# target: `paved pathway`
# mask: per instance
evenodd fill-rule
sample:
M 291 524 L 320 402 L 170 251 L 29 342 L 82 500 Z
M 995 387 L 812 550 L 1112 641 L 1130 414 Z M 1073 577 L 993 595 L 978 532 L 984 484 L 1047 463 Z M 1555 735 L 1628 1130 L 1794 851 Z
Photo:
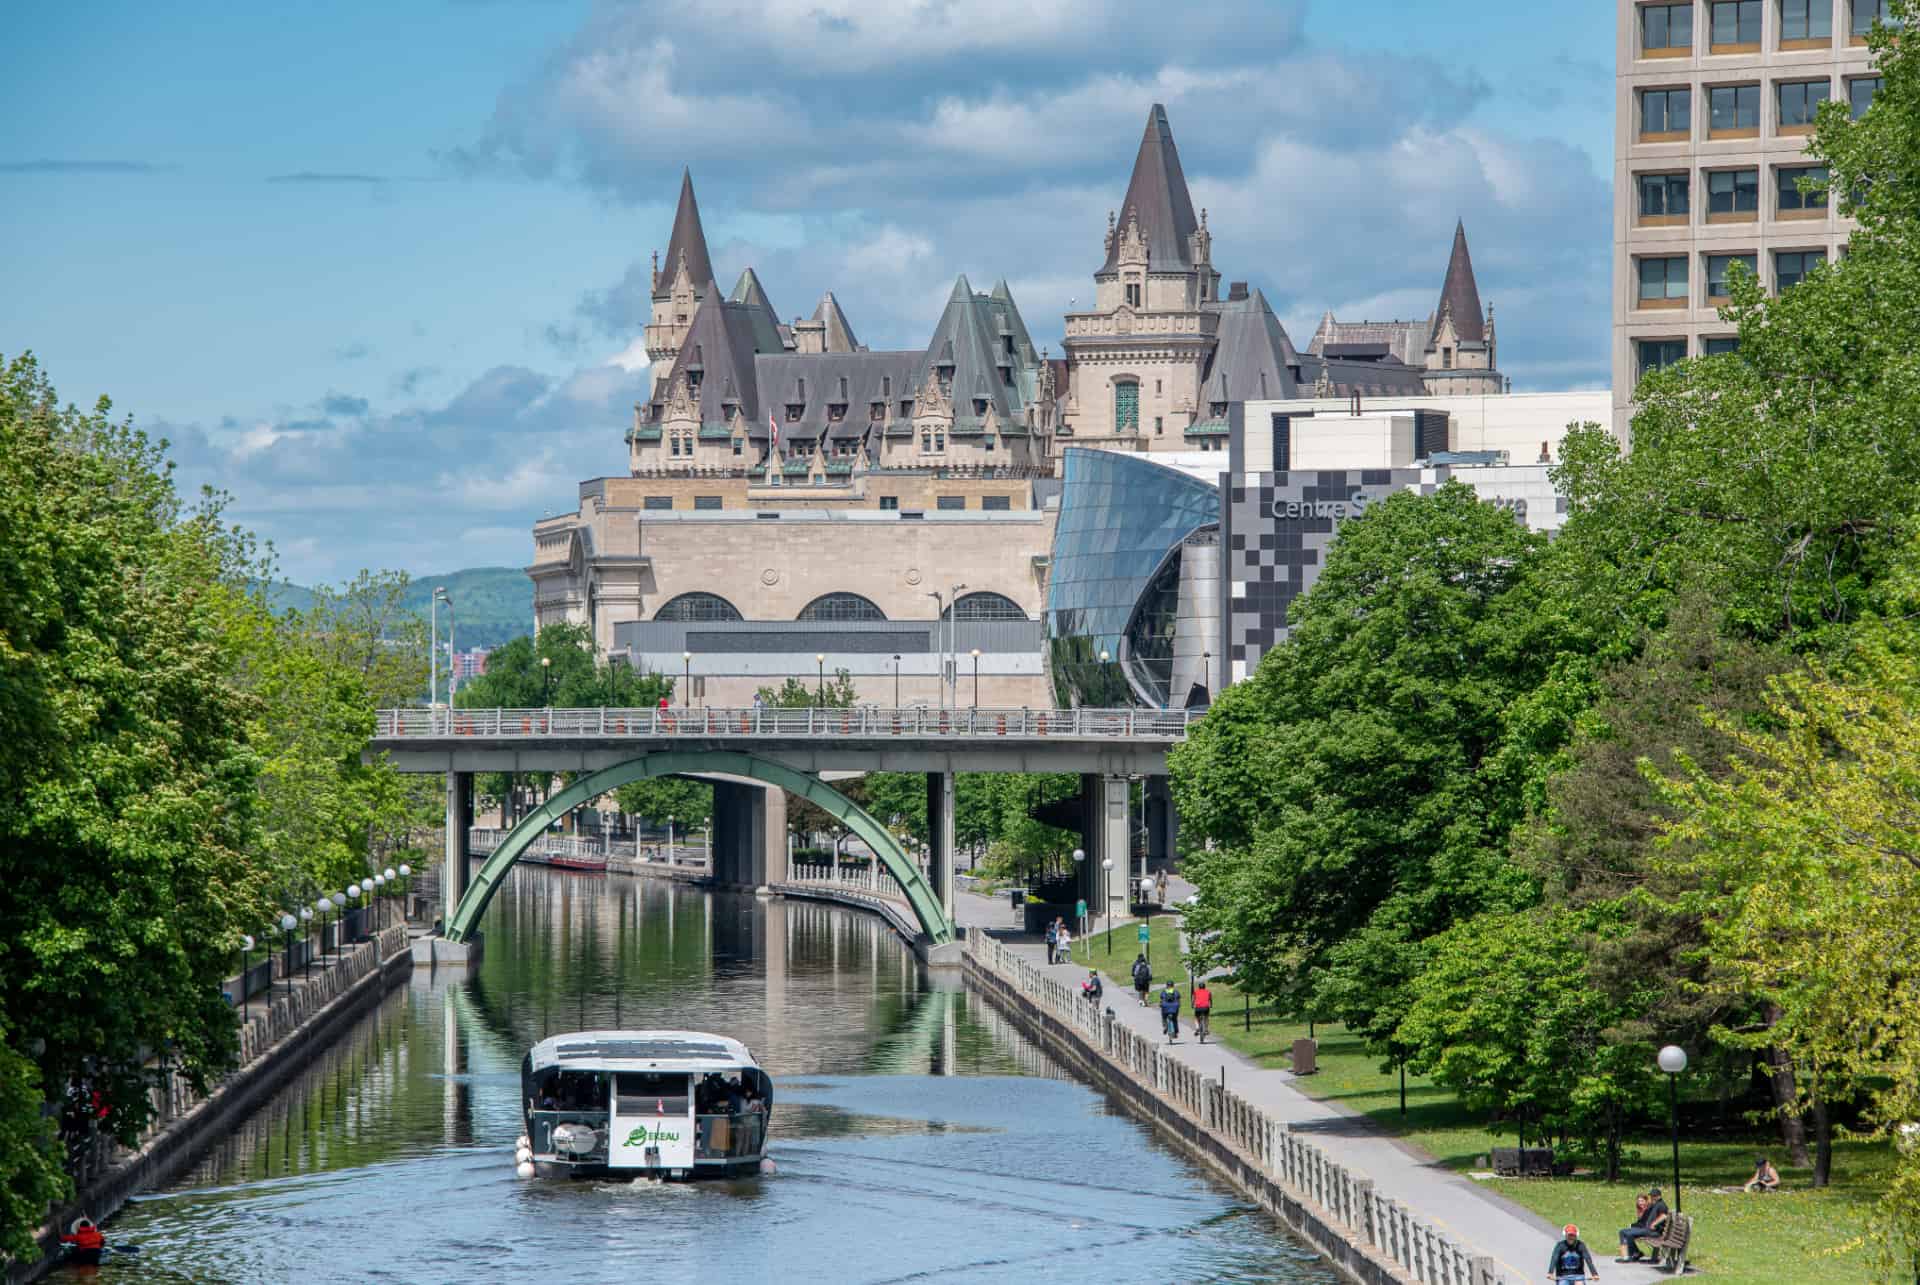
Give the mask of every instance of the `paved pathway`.
M 1183 1012 L 1181 1041 L 1169 1050 L 1190 1066 L 1216 1079 L 1224 1072 L 1229 1088 L 1323 1148 L 1331 1158 L 1361 1176 L 1373 1179 L 1379 1192 L 1401 1202 L 1462 1243 L 1497 1259 L 1504 1281 L 1527 1282 L 1543 1281 L 1548 1250 L 1558 1237 L 1558 1227 L 1466 1177 L 1441 1168 L 1419 1150 L 1375 1131 L 1369 1121 L 1302 1093 L 1290 1071 L 1261 1067 L 1224 1045 L 1192 1043 L 1189 1012 Z M 994 931 L 1005 944 L 1045 970 L 1043 942 L 1012 934 L 1013 913 L 1006 902 L 956 890 L 955 909 L 958 922 Z M 1651 1267 L 1614 1264 L 1617 1226 L 1582 1228 L 1607 1281 L 1637 1282 L 1670 1279 Z M 1132 1030 L 1158 1037 L 1161 1029 L 1156 1007 L 1140 1007 L 1130 993 L 1110 984 L 1106 995 L 1117 1019 Z M 1076 965 L 1053 966 L 1063 981 L 1078 978 L 1083 971 Z M 1620 1227 L 1632 1221 L 1630 1208 L 1622 1213 Z

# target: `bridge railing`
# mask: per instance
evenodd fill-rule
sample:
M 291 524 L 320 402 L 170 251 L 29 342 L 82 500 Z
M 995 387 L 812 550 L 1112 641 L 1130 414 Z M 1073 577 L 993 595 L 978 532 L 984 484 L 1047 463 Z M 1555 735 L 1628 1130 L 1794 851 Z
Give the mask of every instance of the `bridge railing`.
M 708 739 L 966 738 L 989 740 L 1002 737 L 1172 741 L 1183 740 L 1196 712 L 1136 709 L 892 708 L 866 706 L 839 708 L 605 708 L 457 709 L 414 707 L 378 711 L 375 739 L 439 738 L 520 739 L 654 739 L 680 737 Z

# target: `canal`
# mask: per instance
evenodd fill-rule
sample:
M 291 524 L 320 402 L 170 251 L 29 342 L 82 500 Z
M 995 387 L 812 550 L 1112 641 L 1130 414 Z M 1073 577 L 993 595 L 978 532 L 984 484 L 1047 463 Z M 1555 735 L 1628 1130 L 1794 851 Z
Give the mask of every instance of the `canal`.
M 173 1185 L 133 1201 L 107 1230 L 132 1252 L 112 1255 L 97 1277 L 179 1282 L 559 1280 L 892 1282 L 1059 1279 L 1101 1282 L 1333 1282 L 1334 1274 L 1270 1218 L 1168 1150 L 1099 1094 L 1073 1081 L 975 995 L 930 977 L 874 917 L 832 906 L 721 894 L 680 884 L 518 867 L 488 913 L 484 962 L 470 974 L 417 973 Z M 526 1048 L 546 1035 L 589 1027 L 700 1028 L 744 1040 L 776 1080 L 771 1176 L 699 1185 L 524 1182 L 513 1176 L 519 1062 Z

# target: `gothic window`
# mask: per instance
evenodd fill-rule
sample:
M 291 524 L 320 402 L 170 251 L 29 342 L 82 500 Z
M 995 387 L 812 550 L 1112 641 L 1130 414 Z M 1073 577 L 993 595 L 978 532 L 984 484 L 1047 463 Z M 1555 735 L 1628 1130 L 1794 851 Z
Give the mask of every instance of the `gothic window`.
M 877 605 L 861 595 L 849 592 L 837 592 L 820 596 L 803 608 L 796 619 L 800 621 L 853 622 L 866 621 L 883 621 L 887 618 Z
M 1454 355 L 1453 350 L 1450 348 L 1443 348 L 1441 353 L 1443 369 L 1450 369 L 1453 367 Z
M 1116 432 L 1137 431 L 1139 426 L 1139 384 L 1134 381 L 1122 381 L 1115 384 L 1115 413 L 1114 426 Z
M 923 430 L 921 437 L 921 448 L 923 453 L 931 453 L 933 449 L 932 444 L 932 435 L 930 431 Z
M 944 452 L 945 446 L 945 436 L 944 432 L 936 432 L 934 435 L 934 449 L 936 453 Z

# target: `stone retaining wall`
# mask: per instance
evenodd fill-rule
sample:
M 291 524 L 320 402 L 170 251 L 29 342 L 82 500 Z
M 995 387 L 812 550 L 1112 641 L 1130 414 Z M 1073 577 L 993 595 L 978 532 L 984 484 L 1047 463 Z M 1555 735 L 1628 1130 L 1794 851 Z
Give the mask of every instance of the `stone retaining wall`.
M 1035 1039 L 1087 1081 L 1117 1097 L 1134 1114 L 1148 1120 L 1278 1218 L 1351 1280 L 1366 1285 L 1499 1285 L 1492 1258 L 1473 1255 L 1402 1204 L 1378 1195 L 1373 1184 L 1332 1161 L 1319 1147 L 1146 1039 L 1104 1016 L 1068 987 L 1048 977 L 976 927 L 966 937 L 963 964 L 967 979 Z
M 103 1138 L 76 1181 L 77 1198 L 54 1215 L 36 1236 L 44 1246 L 55 1248 L 59 1231 L 82 1214 L 102 1223 L 140 1191 L 166 1182 L 246 1115 L 252 1112 L 306 1063 L 315 1046 L 324 1044 L 394 987 L 405 983 L 414 968 L 405 925 L 395 924 L 317 975 L 294 983 L 290 997 L 280 985 L 271 1004 L 255 1001 L 260 1013 L 240 1029 L 240 1064 L 204 1097 L 197 1096 L 183 1078 L 173 1074 L 153 1090 L 157 1122 L 138 1148 L 126 1149 Z M 58 1264 L 57 1254 L 34 1263 L 13 1265 L 6 1274 L 9 1282 L 33 1281 Z

